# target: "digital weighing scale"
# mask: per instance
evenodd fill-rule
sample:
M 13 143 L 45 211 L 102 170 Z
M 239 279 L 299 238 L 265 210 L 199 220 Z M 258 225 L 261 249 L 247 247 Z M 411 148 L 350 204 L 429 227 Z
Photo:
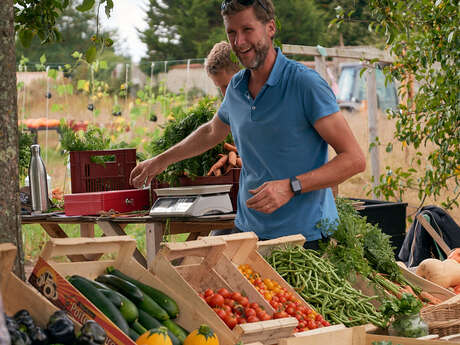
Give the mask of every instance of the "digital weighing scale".
M 229 195 L 229 192 L 232 186 L 230 183 L 226 185 L 208 185 L 181 187 L 154 189 L 155 193 L 157 194 L 158 198 L 153 205 L 150 211 L 150 216 L 160 216 L 193 217 L 234 212 Z

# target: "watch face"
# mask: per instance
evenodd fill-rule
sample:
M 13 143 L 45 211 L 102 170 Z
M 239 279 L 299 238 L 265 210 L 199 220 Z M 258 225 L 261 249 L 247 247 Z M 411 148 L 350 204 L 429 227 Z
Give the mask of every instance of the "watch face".
M 294 178 L 291 182 L 291 186 L 292 190 L 295 194 L 300 194 L 302 188 L 299 180 L 295 179 Z

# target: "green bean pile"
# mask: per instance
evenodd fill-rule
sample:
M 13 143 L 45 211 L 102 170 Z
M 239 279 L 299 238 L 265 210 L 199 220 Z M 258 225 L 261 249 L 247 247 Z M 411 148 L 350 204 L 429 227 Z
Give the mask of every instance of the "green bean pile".
M 364 295 L 352 287 L 349 282 L 339 277 L 333 265 L 320 257 L 314 250 L 307 250 L 300 246 L 291 248 L 274 250 L 267 259 L 270 264 L 304 299 L 307 302 L 328 321 L 332 324 L 342 323 L 346 326 L 355 326 L 371 323 L 384 328 L 383 317 L 369 301 L 377 296 L 369 297 Z

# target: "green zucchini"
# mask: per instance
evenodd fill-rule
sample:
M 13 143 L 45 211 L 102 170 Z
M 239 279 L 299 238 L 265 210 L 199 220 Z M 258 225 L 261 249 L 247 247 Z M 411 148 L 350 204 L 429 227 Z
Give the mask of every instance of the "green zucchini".
M 156 328 L 163 326 L 163 324 L 161 323 L 153 317 L 141 310 L 139 310 L 139 316 L 138 321 L 142 326 L 148 330 Z M 168 328 L 168 334 L 173 344 L 174 345 L 181 345 L 182 343 Z
M 161 322 L 163 323 L 163 325 L 167 327 L 167 329 L 171 331 L 179 340 L 179 341 L 184 342 L 188 334 L 186 333 L 184 329 L 171 320 L 165 320 Z
M 138 310 L 134 303 L 122 294 L 118 292 L 114 291 L 115 295 L 116 293 L 120 299 L 121 299 L 122 303 L 121 307 L 119 309 L 122 315 L 130 325 L 132 323 L 138 318 Z
M 167 312 L 162 308 L 152 299 L 146 294 L 143 294 L 143 299 L 141 303 L 136 304 L 138 308 L 146 312 L 150 315 L 161 321 L 163 321 L 169 319 L 169 316 Z
M 107 289 L 98 289 L 99 291 L 103 293 L 105 297 L 106 297 L 119 309 L 121 308 L 123 303 L 121 298 L 117 292 L 109 288 Z
M 93 286 L 94 286 L 98 289 L 103 289 L 108 290 L 112 289 L 113 290 L 112 288 L 105 284 L 103 284 L 94 280 L 89 280 Z
M 142 290 L 146 294 L 149 296 L 156 302 L 165 310 L 166 310 L 170 318 L 175 319 L 179 313 L 179 309 L 177 304 L 172 298 L 160 291 L 137 280 L 126 275 L 113 267 L 107 267 L 107 271 L 108 273 L 119 277 L 132 283 Z
M 139 337 L 140 336 L 136 331 L 131 328 L 129 328 L 129 330 L 128 334 L 130 338 L 134 341 L 136 341 Z
M 142 326 L 138 321 L 134 321 L 131 326 L 133 330 L 137 332 L 137 333 L 141 335 L 148 331 L 147 330 L 147 329 Z
M 70 283 L 95 305 L 98 309 L 112 321 L 127 335 L 129 331 L 129 327 L 126 321 L 120 312 L 104 294 L 94 287 L 89 280 L 83 277 L 77 275 L 73 275 L 68 279 Z
M 113 275 L 105 274 L 97 277 L 96 281 L 110 286 L 115 288 L 116 290 L 120 292 L 136 304 L 141 303 L 143 299 L 143 294 L 140 289 L 130 282 L 120 278 L 120 277 Z

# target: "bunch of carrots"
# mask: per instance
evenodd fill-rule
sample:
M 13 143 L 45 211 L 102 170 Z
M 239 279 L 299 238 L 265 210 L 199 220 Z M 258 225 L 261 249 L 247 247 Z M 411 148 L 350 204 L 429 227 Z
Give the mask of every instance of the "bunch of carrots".
M 207 176 L 219 176 L 224 175 L 229 172 L 233 168 L 242 168 L 242 159 L 238 155 L 237 148 L 233 145 L 228 143 L 224 143 L 224 148 L 229 154 L 219 154 L 219 159 L 210 169 L 207 174 Z

